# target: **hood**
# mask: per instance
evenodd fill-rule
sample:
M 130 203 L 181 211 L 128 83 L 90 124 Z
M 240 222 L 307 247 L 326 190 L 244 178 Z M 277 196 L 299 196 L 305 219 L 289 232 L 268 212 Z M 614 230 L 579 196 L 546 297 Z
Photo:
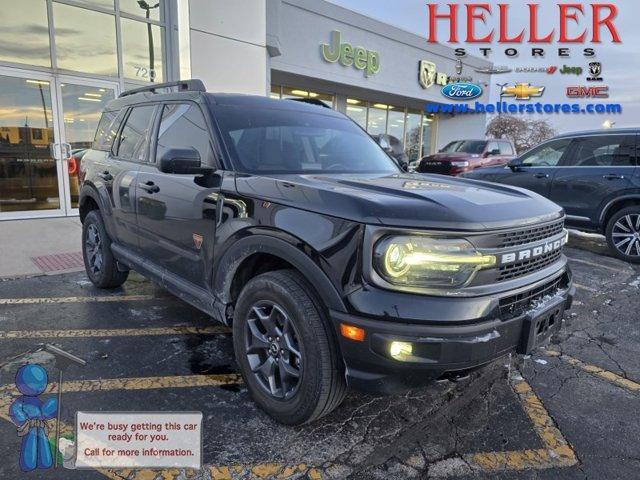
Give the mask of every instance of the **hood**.
M 467 160 L 475 158 L 481 158 L 481 154 L 474 154 L 463 152 L 456 152 L 454 153 L 437 153 L 423 157 L 430 161 L 436 161 L 447 162 L 454 161 Z
M 255 198 L 258 192 L 259 199 L 361 223 L 411 228 L 425 228 L 480 231 L 490 229 L 507 228 L 536 223 L 557 218 L 562 215 L 562 207 L 528 190 L 478 181 L 435 175 L 401 174 L 333 174 L 299 175 L 290 174 L 267 176 L 238 176 L 235 181 L 239 193 Z

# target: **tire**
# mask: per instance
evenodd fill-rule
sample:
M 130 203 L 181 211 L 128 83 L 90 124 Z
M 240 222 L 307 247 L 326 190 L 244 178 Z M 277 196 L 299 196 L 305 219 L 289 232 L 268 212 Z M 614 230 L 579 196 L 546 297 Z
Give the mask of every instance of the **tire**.
M 340 404 L 346 393 L 346 384 L 343 364 L 338 351 L 336 336 L 308 282 L 298 272 L 291 270 L 280 270 L 262 274 L 250 280 L 240 293 L 235 309 L 233 323 L 233 333 L 235 357 L 252 398 L 260 408 L 280 423 L 294 425 L 311 422 L 329 413 Z M 266 373 L 272 373 L 273 382 L 268 381 Z M 289 375 L 297 369 L 299 376 Z
M 608 222 L 605 233 L 608 245 L 616 256 L 621 259 L 631 263 L 640 263 L 640 206 L 632 206 L 623 209 L 615 213 Z
M 101 214 L 99 210 L 92 210 L 87 215 L 83 223 L 82 240 L 83 258 L 87 275 L 92 283 L 97 287 L 107 289 L 121 286 L 128 278 L 129 271 L 120 271 L 114 258 L 111 249 L 111 240 L 105 228 Z

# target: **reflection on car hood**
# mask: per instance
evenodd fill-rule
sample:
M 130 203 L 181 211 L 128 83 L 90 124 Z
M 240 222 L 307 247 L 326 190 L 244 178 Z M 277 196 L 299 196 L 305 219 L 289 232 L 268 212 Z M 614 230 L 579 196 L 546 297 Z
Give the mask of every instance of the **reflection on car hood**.
M 454 153 L 438 153 L 430 155 L 424 158 L 428 161 L 437 161 L 446 162 L 460 160 L 467 160 L 471 158 L 480 158 L 480 154 L 473 154 L 462 152 L 458 152 Z
M 457 230 L 479 230 L 514 227 L 556 218 L 562 214 L 561 207 L 532 192 L 518 188 L 438 175 L 394 174 L 329 174 L 297 175 L 290 174 L 266 176 L 237 176 L 237 186 L 239 193 L 285 205 L 363 223 L 378 224 L 410 228 L 431 228 Z

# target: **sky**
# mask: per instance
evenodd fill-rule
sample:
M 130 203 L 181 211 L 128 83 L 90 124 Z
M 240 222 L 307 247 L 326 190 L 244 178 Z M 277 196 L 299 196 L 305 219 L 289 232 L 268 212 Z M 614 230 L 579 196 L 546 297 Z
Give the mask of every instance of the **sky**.
M 539 29 L 542 34 L 556 28 L 556 39 L 559 26 L 558 3 L 581 3 L 587 6 L 591 3 L 615 3 L 620 13 L 614 21 L 622 43 L 612 43 L 609 33 L 604 28 L 602 44 L 592 44 L 590 32 L 585 44 L 556 44 L 533 45 L 545 49 L 545 58 L 532 58 L 530 51 L 531 45 L 526 43 L 513 45 L 459 44 L 449 44 L 447 22 L 438 22 L 438 38 L 441 43 L 453 47 L 465 47 L 470 55 L 481 56 L 479 47 L 492 47 L 493 52 L 488 59 L 496 65 L 505 65 L 513 69 L 517 67 L 538 67 L 557 66 L 559 70 L 565 65 L 572 67 L 581 67 L 586 72 L 590 61 L 599 61 L 602 65 L 602 84 L 609 87 L 609 98 L 593 101 L 622 104 L 623 114 L 613 115 L 575 115 L 561 114 L 543 115 L 559 133 L 584 129 L 599 129 L 605 120 L 615 121 L 615 127 L 640 126 L 640 29 L 637 22 L 640 15 L 640 0 L 601 0 L 597 2 L 584 2 L 552 0 L 523 1 L 493 0 L 477 0 L 472 3 L 488 3 L 492 5 L 493 17 L 486 28 L 478 22 L 476 35 L 483 36 L 494 26 L 498 26 L 497 3 L 510 3 L 509 18 L 511 35 L 519 33 L 529 22 L 528 9 L 517 6 L 527 3 L 538 3 L 540 7 Z M 393 25 L 424 37 L 427 46 L 428 18 L 426 0 L 329 0 L 333 3 Z M 592 85 L 586 79 L 586 73 L 579 76 L 541 73 L 512 73 L 493 75 L 490 97 L 483 97 L 483 101 L 498 101 L 500 88 L 495 83 L 527 82 L 533 85 L 546 87 L 543 96 L 538 100 L 545 103 L 590 102 L 590 100 L 574 100 L 566 98 L 566 87 L 576 85 Z M 586 29 L 591 32 L 591 11 L 587 7 L 579 25 L 569 29 L 569 34 L 574 36 Z M 459 35 L 463 40 L 466 31 L 463 2 L 459 0 Z M 559 58 L 556 51 L 559 46 L 568 47 L 572 53 L 569 58 Z M 504 48 L 515 46 L 520 52 L 517 57 L 509 58 L 504 53 Z M 438 12 L 448 12 L 447 2 L 453 4 L 453 0 L 430 2 L 439 3 Z M 596 56 L 592 58 L 583 57 L 582 50 L 588 47 L 594 48 Z

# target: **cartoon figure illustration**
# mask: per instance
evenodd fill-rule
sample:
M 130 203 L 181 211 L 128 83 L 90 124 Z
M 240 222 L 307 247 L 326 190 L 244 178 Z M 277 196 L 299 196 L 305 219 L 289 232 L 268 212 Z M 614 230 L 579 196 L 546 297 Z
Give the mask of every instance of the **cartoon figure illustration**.
M 48 382 L 48 376 L 46 370 L 38 364 L 28 364 L 21 367 L 16 374 L 15 383 L 17 388 L 22 395 L 14 401 L 10 408 L 10 417 L 18 427 L 18 436 L 22 438 L 21 449 L 19 463 L 22 470 L 26 472 L 37 468 L 46 469 L 53 467 L 53 457 L 47 434 L 50 427 L 46 422 L 56 416 L 57 400 L 54 396 L 43 401 L 39 397 L 46 389 Z

